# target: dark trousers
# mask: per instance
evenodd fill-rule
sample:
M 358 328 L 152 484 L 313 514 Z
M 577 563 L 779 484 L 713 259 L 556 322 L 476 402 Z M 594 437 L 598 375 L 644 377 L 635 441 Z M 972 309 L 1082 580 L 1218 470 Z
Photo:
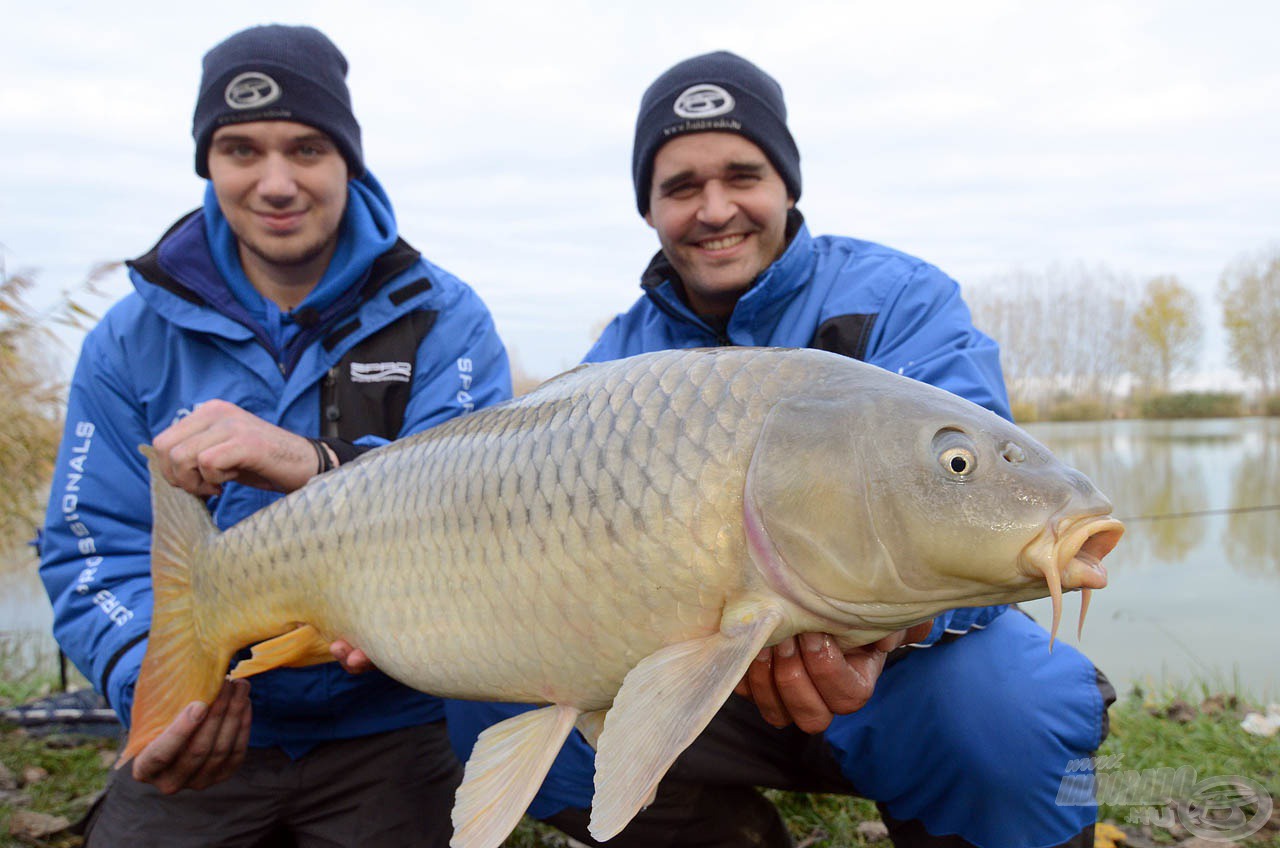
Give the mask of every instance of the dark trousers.
M 207 789 L 163 796 L 151 786 L 134 781 L 127 765 L 113 773 L 106 792 L 88 821 L 85 844 L 91 848 L 277 848 L 288 846 L 299 848 L 445 848 L 452 834 L 450 812 L 462 770 L 449 745 L 442 721 L 432 724 L 364 737 L 321 744 L 297 761 L 277 749 L 252 749 L 234 777 Z

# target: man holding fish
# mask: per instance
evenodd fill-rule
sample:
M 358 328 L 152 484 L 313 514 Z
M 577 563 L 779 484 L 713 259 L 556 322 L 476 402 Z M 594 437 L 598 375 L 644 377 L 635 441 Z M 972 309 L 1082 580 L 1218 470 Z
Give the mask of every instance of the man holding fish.
M 196 173 L 209 180 L 202 208 L 179 220 L 146 255 L 129 263 L 135 289 L 87 337 L 72 384 L 42 551 L 41 572 L 55 610 L 54 632 L 64 650 L 127 724 L 153 615 L 152 520 L 147 463 L 137 446 L 152 443 L 167 481 L 202 497 L 222 530 L 365 449 L 510 397 L 509 365 L 488 311 L 469 286 L 424 259 L 400 238 L 390 200 L 363 162 L 360 133 L 346 84 L 347 61 L 327 37 L 313 28 L 272 25 L 240 31 L 207 52 L 193 122 Z M 116 771 L 88 826 L 90 846 L 260 846 L 284 833 L 293 845 L 446 845 L 451 832 L 448 811 L 462 773 L 444 732 L 442 701 L 375 673 L 353 677 L 333 663 L 273 671 L 252 682 L 226 683 L 211 703 L 191 703 L 125 768 Z M 242 598 L 226 597 L 226 615 L 233 617 Z
M 932 622 L 843 655 L 826 634 L 806 633 L 762 651 L 727 705 L 669 771 L 652 804 L 608 844 L 632 846 L 790 845 L 778 813 L 755 786 L 861 795 L 875 800 L 898 846 L 1090 846 L 1097 808 L 1054 803 L 1068 763 L 1088 757 L 1104 739 L 1112 687 L 1084 656 L 1065 644 L 1050 651 L 1049 633 L 1014 608 L 990 607 L 947 612 Z M 798 150 L 787 127 L 782 88 L 757 66 L 721 51 L 684 60 L 660 76 L 645 93 L 638 116 L 632 164 L 638 210 L 656 231 L 661 247 L 642 277 L 643 297 L 607 327 L 585 361 L 605 361 L 662 349 L 738 345 L 808 347 L 834 351 L 948 390 L 1010 418 L 996 344 L 973 327 L 957 285 L 937 268 L 882 246 L 853 239 L 811 235 L 796 205 L 801 188 Z M 574 735 L 529 810 L 587 844 L 593 765 L 592 749 Z M 519 706 L 450 701 L 449 731 L 464 758 L 482 729 L 519 711 Z

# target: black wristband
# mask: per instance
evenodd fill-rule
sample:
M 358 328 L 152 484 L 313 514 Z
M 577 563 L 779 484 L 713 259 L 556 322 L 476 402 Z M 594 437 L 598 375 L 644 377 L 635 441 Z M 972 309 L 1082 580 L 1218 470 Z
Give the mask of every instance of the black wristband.
M 316 451 L 318 464 L 316 473 L 317 475 L 325 473 L 331 470 L 335 467 L 329 453 L 324 444 L 320 439 L 307 439 Z
M 316 440 L 329 447 L 337 458 L 340 466 L 349 462 L 372 449 L 376 446 L 362 446 L 337 438 L 324 437 Z

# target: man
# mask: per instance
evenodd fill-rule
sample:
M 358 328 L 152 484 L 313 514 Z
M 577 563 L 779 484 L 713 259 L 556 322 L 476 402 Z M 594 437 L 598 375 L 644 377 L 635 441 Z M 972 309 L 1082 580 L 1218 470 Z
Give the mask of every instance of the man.
M 351 109 L 344 55 L 315 28 L 271 25 L 238 32 L 206 53 L 193 123 L 196 172 L 209 180 L 202 208 L 179 220 L 148 254 L 128 264 L 135 289 L 87 336 L 72 386 L 47 520 L 41 571 L 55 610 L 54 632 L 65 651 L 127 724 L 151 615 L 149 472 L 138 445 L 153 443 L 165 479 L 207 500 L 217 524 L 224 530 L 319 473 L 349 461 L 363 450 L 510 396 L 507 358 L 487 309 L 467 285 L 425 260 L 399 237 L 390 201 L 363 161 L 359 126 Z M 276 671 L 226 685 L 212 704 L 193 703 L 126 768 L 116 771 L 88 827 L 91 846 L 253 846 L 284 831 L 294 845 L 443 846 L 450 836 L 449 809 L 461 772 L 443 731 L 441 702 L 375 673 L 354 677 L 332 664 Z
M 806 634 L 762 652 L 725 708 L 669 771 L 652 803 L 609 846 L 791 844 L 776 811 L 753 787 L 859 794 L 876 800 L 898 846 L 1091 846 L 1096 807 L 1056 804 L 1061 782 L 1104 738 L 1111 688 L 1083 655 L 1060 643 L 1051 655 L 1046 631 L 1014 609 L 961 609 L 844 657 L 825 634 Z M 932 265 L 873 243 L 830 236 L 812 237 L 795 205 L 801 190 L 799 154 L 788 129 L 781 87 L 758 67 L 728 52 L 697 56 L 668 69 L 644 94 L 637 122 L 632 167 L 639 211 L 656 231 L 661 248 L 643 275 L 643 297 L 608 326 L 585 360 L 604 361 L 656 350 L 731 344 L 820 348 L 847 355 L 939 386 L 1010 417 L 995 343 L 974 328 L 956 284 Z M 585 825 L 591 795 L 592 753 L 576 736 L 559 757 L 530 810 L 591 845 Z M 449 730 L 465 756 L 481 729 L 519 708 L 448 703 Z

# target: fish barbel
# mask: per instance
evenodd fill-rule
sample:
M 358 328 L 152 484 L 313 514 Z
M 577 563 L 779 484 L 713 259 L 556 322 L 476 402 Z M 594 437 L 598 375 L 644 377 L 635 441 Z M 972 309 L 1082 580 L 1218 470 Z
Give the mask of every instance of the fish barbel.
M 498 846 L 515 826 L 568 734 L 577 726 L 599 752 L 590 832 L 602 842 L 619 832 L 646 802 L 671 763 L 711 720 L 761 649 L 802 631 L 831 633 L 846 650 L 949 610 L 1053 596 L 1055 635 L 1063 590 L 1105 587 L 1102 560 L 1124 532 L 1104 495 L 1018 427 L 947 392 L 835 354 L 809 350 L 727 348 L 662 352 L 576 368 L 516 400 L 456 419 L 370 452 L 218 534 L 202 502 L 164 482 L 152 468 L 154 613 L 125 758 L 136 755 L 192 700 L 212 701 L 237 649 L 256 646 L 232 676 L 332 660 L 327 645 L 340 638 L 362 649 L 378 668 L 409 686 L 443 696 L 547 704 L 496 725 L 480 736 L 456 799 L 454 846 Z

